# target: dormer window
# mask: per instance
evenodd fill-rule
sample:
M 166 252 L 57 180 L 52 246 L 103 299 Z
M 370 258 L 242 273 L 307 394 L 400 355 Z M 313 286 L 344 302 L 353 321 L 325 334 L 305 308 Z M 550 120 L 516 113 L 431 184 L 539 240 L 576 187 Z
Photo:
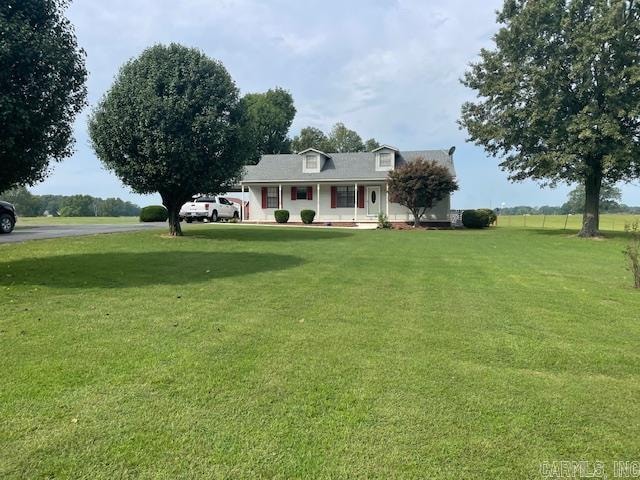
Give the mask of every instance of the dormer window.
M 398 151 L 396 148 L 384 145 L 372 151 L 375 155 L 375 167 L 376 171 L 390 171 L 394 170 L 395 164 L 395 156 Z
M 388 152 L 384 152 L 379 154 L 379 167 L 382 168 L 389 168 L 393 166 L 393 161 L 392 154 Z
M 302 169 L 303 173 L 320 173 L 322 169 L 324 163 L 328 156 L 324 153 L 318 150 L 310 148 L 298 153 L 301 157 L 302 161 Z
M 318 163 L 319 159 L 317 155 L 306 155 L 305 158 L 305 169 L 308 170 L 318 170 Z

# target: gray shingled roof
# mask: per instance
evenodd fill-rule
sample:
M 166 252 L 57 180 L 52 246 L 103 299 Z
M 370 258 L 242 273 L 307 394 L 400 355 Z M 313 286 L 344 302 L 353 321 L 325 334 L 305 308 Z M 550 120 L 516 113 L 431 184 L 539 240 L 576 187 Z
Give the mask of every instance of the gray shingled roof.
M 302 173 L 302 158 L 297 154 L 263 155 L 260 161 L 257 165 L 245 167 L 245 173 L 242 182 L 300 181 L 347 180 L 384 180 L 388 172 L 380 172 L 375 170 L 375 154 L 371 152 L 360 152 L 356 153 L 330 153 L 320 173 Z M 419 157 L 435 161 L 447 167 L 452 174 L 456 176 L 452 158 L 446 150 L 426 150 L 424 151 L 409 151 L 399 152 L 396 156 L 396 167 L 414 160 Z

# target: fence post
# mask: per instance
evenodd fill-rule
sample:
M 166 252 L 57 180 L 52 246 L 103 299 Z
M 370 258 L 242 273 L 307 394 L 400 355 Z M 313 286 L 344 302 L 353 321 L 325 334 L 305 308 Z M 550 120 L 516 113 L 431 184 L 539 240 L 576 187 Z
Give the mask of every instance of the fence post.
M 567 228 L 567 224 L 569 216 L 569 214 L 567 214 L 566 217 L 564 226 L 564 230 L 568 229 Z
M 545 227 L 546 217 L 546 213 L 544 216 L 543 214 L 543 219 L 542 226 L 543 230 Z
M 527 225 L 527 219 L 526 214 L 523 215 L 524 222 L 524 226 L 526 229 Z

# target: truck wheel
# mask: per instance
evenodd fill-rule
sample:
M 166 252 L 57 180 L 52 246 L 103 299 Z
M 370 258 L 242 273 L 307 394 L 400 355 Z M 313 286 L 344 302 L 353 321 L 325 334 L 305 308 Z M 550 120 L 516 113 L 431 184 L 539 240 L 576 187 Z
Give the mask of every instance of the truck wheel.
M 211 215 L 211 222 L 215 222 L 214 223 L 218 221 L 218 214 L 216 210 L 214 210 Z
M 239 220 L 239 215 L 237 211 L 235 213 L 234 211 L 233 218 L 237 220 L 238 218 Z
M 0 215 L 0 233 L 4 234 L 8 234 L 12 232 L 14 227 L 14 221 L 12 217 L 8 214 L 4 214 Z

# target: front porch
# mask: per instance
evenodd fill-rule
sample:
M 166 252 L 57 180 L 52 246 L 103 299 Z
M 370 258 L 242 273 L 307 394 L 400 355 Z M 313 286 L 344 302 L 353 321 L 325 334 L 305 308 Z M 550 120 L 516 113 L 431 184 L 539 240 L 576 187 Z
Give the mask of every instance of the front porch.
M 379 213 L 386 214 L 391 222 L 404 222 L 412 219 L 410 212 L 400 205 L 389 202 L 388 188 L 386 182 L 366 182 L 281 183 L 241 184 L 242 193 L 248 192 L 249 209 L 242 208 L 241 219 L 253 222 L 273 222 L 275 209 L 289 210 L 291 222 L 301 222 L 300 214 L 301 210 L 313 210 L 317 213 L 313 222 L 335 222 L 376 223 Z M 448 222 L 448 201 L 439 205 L 430 212 L 431 220 Z
M 260 222 L 270 222 L 274 220 L 274 211 L 278 209 L 289 210 L 291 222 L 301 222 L 300 213 L 303 209 L 316 211 L 315 222 L 376 222 L 379 212 L 387 213 L 388 207 L 386 187 L 386 183 L 344 183 L 336 182 L 331 184 L 325 183 L 314 183 L 241 185 L 242 191 L 248 190 L 249 196 L 249 212 L 242 212 L 241 219 Z

